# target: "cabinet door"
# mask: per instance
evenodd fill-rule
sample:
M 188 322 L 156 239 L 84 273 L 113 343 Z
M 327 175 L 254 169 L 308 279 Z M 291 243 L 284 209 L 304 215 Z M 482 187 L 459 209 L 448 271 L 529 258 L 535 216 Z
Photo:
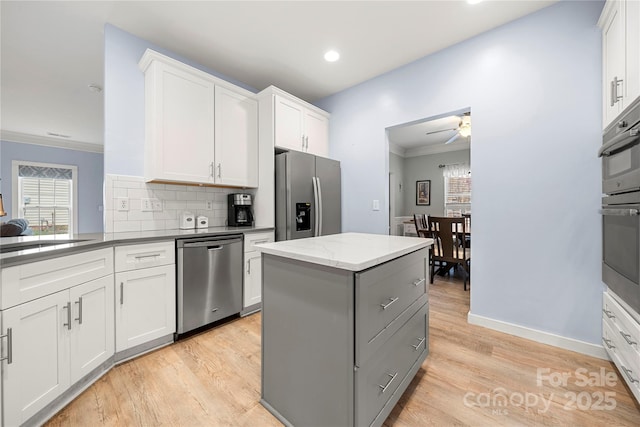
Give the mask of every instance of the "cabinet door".
M 328 157 L 328 121 L 327 117 L 316 113 L 310 110 L 305 110 L 304 116 L 305 136 L 305 143 L 306 151 L 312 154 L 321 156 Z
M 624 6 L 620 1 L 612 1 L 611 4 L 605 12 L 606 14 L 602 25 L 603 49 L 603 125 L 604 129 L 623 109 L 622 100 L 618 100 L 616 96 L 622 96 L 624 92 L 625 81 L 625 29 Z M 621 80 L 623 82 L 615 84 Z
M 125 272 L 116 274 L 116 296 L 115 300 L 116 310 L 116 351 L 122 351 L 127 349 L 173 333 L 176 329 L 175 300 L 175 265 L 162 266 Z
M 81 285 L 70 289 L 70 298 L 73 316 L 71 340 L 71 382 L 75 383 L 111 357 L 114 353 L 114 295 L 113 274 Z
M 248 187 L 258 187 L 258 104 L 256 100 L 221 87 L 215 87 L 215 94 L 215 182 L 219 184 Z
M 297 103 L 288 99 L 275 95 L 275 138 L 274 142 L 276 147 L 291 149 L 300 151 L 304 151 L 305 145 L 303 128 L 304 114 L 304 107 Z
M 245 269 L 244 292 L 244 308 L 261 302 L 261 283 L 262 277 L 261 254 L 260 252 L 255 251 L 253 252 L 249 252 L 245 254 Z
M 145 177 L 149 179 L 170 180 L 174 181 L 204 183 L 213 182 L 214 142 L 214 84 L 210 81 L 200 78 L 180 69 L 156 62 L 145 75 L 146 80 L 147 128 L 145 147 Z
M 4 416 L 3 424 L 7 426 L 19 425 L 43 408 L 68 388 L 70 384 L 69 343 L 70 335 L 69 324 L 69 291 L 66 290 L 2 311 L 2 333 L 6 334 L 11 328 L 11 363 L 7 360 L 2 361 L 3 403 Z M 3 339 L 3 357 L 7 357 L 8 345 Z
M 625 96 L 626 100 L 625 107 L 631 102 L 640 96 L 640 2 L 636 1 L 625 1 L 626 35 L 626 81 L 624 85 L 626 90 Z

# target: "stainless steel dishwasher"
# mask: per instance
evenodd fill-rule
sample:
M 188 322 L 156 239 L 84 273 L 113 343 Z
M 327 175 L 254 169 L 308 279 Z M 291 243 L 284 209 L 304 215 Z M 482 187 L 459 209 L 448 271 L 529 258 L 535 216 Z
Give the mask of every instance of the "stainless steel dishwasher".
M 177 249 L 177 333 L 182 334 L 240 312 L 242 308 L 243 276 L 243 234 L 201 238 L 178 239 L 176 243 Z

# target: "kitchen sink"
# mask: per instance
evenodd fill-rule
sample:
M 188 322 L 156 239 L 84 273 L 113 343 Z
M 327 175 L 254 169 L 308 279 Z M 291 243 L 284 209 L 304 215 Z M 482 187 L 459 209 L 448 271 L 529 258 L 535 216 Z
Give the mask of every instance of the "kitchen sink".
M 46 240 L 27 242 L 23 242 L 4 245 L 0 245 L 0 254 L 25 250 L 34 249 L 38 249 L 51 246 L 87 241 L 87 239 L 71 239 L 69 240 Z

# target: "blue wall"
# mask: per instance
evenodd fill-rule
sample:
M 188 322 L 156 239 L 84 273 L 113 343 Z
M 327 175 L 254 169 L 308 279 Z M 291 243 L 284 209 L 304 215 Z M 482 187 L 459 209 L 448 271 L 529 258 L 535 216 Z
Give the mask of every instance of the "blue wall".
M 147 48 L 151 49 L 251 91 L 257 92 L 254 88 L 201 65 L 190 60 L 119 29 L 111 25 L 105 25 L 105 32 L 105 155 L 105 174 L 144 176 L 144 149 L 145 127 L 144 96 L 144 75 L 137 65 Z
M 473 136 L 471 154 L 473 173 L 473 241 L 471 314 L 595 344 L 600 343 L 602 283 L 600 277 L 601 227 L 598 211 L 600 203 L 600 167 L 596 153 L 601 143 L 601 35 L 596 25 L 603 2 L 559 2 L 557 4 L 327 98 L 317 104 L 331 113 L 330 154 L 343 163 L 343 231 L 387 233 L 388 210 L 371 211 L 372 199 L 388 200 L 388 146 L 384 128 L 469 107 L 473 113 Z
M 75 165 L 78 169 L 78 228 L 77 233 L 103 233 L 103 214 L 102 210 L 103 200 L 103 157 L 102 153 L 96 153 L 4 141 L 0 141 L 0 150 L 3 202 L 8 215 L 3 220 L 10 219 L 12 210 L 12 160 L 18 160 L 71 165 Z

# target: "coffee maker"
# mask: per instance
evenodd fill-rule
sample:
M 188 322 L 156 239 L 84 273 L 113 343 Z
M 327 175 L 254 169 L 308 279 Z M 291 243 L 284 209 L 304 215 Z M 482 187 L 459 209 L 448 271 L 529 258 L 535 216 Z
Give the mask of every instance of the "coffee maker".
M 254 220 L 252 210 L 252 198 L 251 194 L 241 193 L 235 193 L 233 194 L 228 194 L 228 226 L 252 226 Z

